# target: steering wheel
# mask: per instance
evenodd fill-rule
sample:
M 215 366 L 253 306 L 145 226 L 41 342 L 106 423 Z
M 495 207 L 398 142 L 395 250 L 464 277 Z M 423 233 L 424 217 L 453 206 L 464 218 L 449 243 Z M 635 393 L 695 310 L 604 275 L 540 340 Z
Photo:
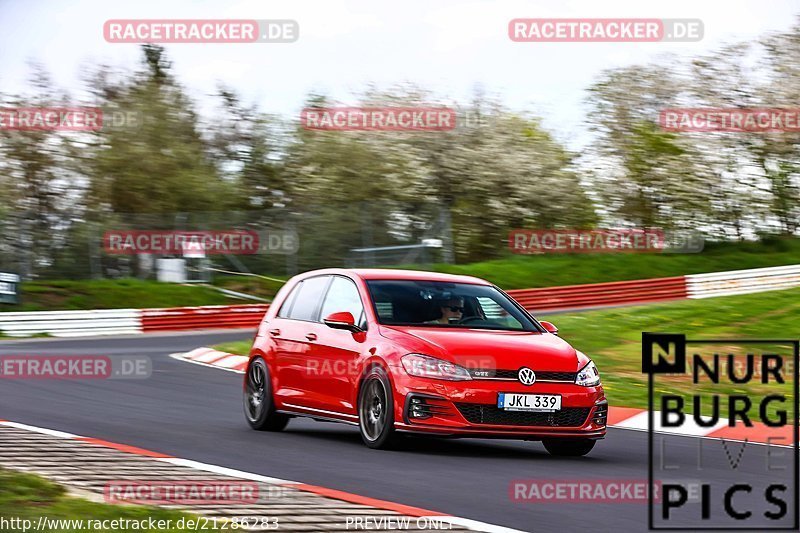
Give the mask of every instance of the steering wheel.
M 477 321 L 483 321 L 484 319 L 485 318 L 478 316 L 474 315 L 472 316 L 468 316 L 461 319 L 457 321 L 457 324 L 464 324 L 464 325 Z

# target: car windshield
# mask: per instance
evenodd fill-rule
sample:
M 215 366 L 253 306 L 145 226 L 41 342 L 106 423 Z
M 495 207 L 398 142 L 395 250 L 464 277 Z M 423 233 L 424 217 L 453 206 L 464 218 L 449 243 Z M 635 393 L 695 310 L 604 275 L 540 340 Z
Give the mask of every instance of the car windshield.
M 461 283 L 413 280 L 368 280 L 367 285 L 380 323 L 385 325 L 460 328 L 473 328 L 515 331 L 532 331 L 538 332 L 542 330 L 504 294 L 492 286 Z

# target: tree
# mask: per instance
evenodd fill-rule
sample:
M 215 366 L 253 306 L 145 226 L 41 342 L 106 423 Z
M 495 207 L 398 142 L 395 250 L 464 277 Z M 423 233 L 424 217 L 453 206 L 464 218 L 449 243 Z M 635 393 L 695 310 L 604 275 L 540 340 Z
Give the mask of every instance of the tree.
M 118 128 L 103 128 L 97 135 L 87 162 L 91 183 L 89 203 L 96 213 L 175 213 L 196 211 L 225 210 L 233 204 L 235 197 L 233 184 L 222 180 L 209 156 L 206 144 L 199 131 L 198 118 L 190 101 L 171 74 L 171 67 L 161 46 L 144 45 L 144 68 L 131 79 L 114 86 L 96 88 L 100 104 L 107 110 L 121 110 L 139 118 L 141 122 Z
M 588 119 L 589 127 L 599 136 L 595 150 L 597 166 L 594 170 L 594 181 L 603 204 L 612 220 L 641 227 L 656 227 L 666 229 L 694 229 L 706 226 L 713 210 L 709 200 L 710 192 L 716 186 L 715 177 L 701 171 L 701 156 L 687 137 L 664 131 L 659 126 L 659 115 L 662 109 L 678 106 L 683 85 L 677 73 L 668 67 L 650 65 L 617 69 L 607 72 L 591 87 L 589 101 L 592 111 Z
M 27 130 L 0 129 L 0 157 L 3 161 L 0 174 L 0 226 L 2 233 L 0 240 L 0 255 L 3 268 L 16 270 L 28 279 L 52 267 L 55 254 L 63 247 L 71 222 L 79 210 L 82 184 L 79 176 L 68 163 L 82 134 L 35 129 Z M 3 108 L 69 107 L 69 99 L 53 87 L 52 79 L 41 67 L 35 66 L 32 81 L 34 92 L 30 95 L 3 98 Z

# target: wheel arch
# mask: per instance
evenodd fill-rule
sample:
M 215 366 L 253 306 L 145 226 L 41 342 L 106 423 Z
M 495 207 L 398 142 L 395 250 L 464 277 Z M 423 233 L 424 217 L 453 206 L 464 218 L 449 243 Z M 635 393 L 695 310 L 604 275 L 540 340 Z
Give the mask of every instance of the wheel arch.
M 353 395 L 352 402 L 356 409 L 356 413 L 358 413 L 358 400 L 364 381 L 374 367 L 380 367 L 386 375 L 390 385 L 393 399 L 396 397 L 396 390 L 389 363 L 381 357 L 377 355 L 374 355 L 365 360 L 360 370 Z

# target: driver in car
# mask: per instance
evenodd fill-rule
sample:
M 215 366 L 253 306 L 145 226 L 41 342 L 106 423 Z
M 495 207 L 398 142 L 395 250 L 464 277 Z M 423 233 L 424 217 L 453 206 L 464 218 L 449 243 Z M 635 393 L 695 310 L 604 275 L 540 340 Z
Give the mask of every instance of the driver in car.
M 464 303 L 463 299 L 457 298 L 452 298 L 441 303 L 439 308 L 440 312 L 440 318 L 432 321 L 426 322 L 428 324 L 449 324 L 452 322 L 450 321 L 457 322 L 462 319 L 464 308 Z

